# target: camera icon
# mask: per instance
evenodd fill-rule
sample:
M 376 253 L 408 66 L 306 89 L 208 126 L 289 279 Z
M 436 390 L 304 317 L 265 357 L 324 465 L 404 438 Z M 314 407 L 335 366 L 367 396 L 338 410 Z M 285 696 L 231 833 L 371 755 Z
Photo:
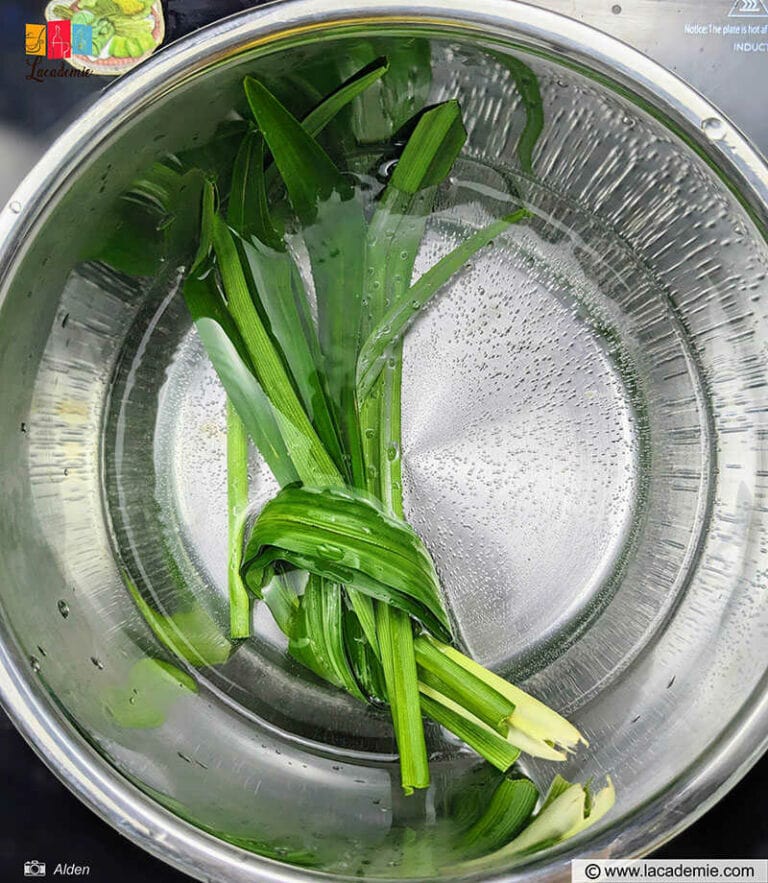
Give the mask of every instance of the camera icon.
M 24 862 L 24 877 L 46 877 L 46 863 L 35 860 Z

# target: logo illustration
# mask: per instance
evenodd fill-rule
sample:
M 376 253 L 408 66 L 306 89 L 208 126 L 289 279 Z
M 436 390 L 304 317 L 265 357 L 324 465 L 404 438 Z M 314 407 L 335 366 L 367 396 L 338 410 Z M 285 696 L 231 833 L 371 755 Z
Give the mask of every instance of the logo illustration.
M 46 864 L 35 860 L 24 862 L 24 877 L 46 877 Z
M 101 75 L 121 75 L 151 55 L 163 43 L 165 28 L 161 0 L 51 0 L 45 10 L 47 25 L 26 24 L 25 49 L 27 55 L 66 60 L 73 68 Z
M 71 22 L 65 20 L 49 22 L 47 30 L 48 57 L 52 59 L 61 59 L 71 57 Z
M 728 17 L 745 18 L 768 17 L 768 5 L 765 0 L 735 0 Z
M 27 55 L 46 56 L 46 25 L 34 24 L 27 24 L 25 35 L 25 51 Z

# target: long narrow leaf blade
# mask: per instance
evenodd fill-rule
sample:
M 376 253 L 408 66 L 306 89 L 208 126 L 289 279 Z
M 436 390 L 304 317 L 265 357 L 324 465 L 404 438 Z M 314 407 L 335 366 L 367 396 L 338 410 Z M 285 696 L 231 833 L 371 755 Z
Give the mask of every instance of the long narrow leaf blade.
M 246 347 L 260 384 L 273 406 L 276 419 L 295 469 L 302 481 L 309 484 L 330 485 L 342 483 L 341 475 L 328 454 L 310 421 L 286 372 L 285 366 L 256 309 L 247 284 L 240 258 L 231 231 L 221 219 L 216 216 L 213 233 L 213 244 L 229 310 Z
M 367 396 L 382 369 L 387 349 L 402 338 L 420 311 L 449 280 L 478 251 L 489 244 L 512 225 L 530 216 L 526 209 L 520 209 L 476 232 L 422 275 L 410 289 L 402 300 L 392 305 L 380 322 L 371 332 L 361 349 L 358 361 L 357 377 L 358 395 L 361 401 Z
M 202 343 L 225 389 L 246 429 L 281 487 L 298 480 L 298 474 L 293 466 L 278 426 L 272 406 L 256 378 L 237 329 L 214 288 L 212 277 L 202 280 L 190 276 L 183 286 L 184 297 Z
M 380 57 L 367 65 L 347 80 L 334 92 L 329 95 L 312 111 L 303 119 L 302 126 L 313 137 L 317 136 L 340 111 L 357 97 L 385 75 L 389 69 L 389 63 L 386 58 Z
M 272 94 L 261 82 L 248 76 L 243 84 L 251 110 L 283 179 L 291 202 L 302 223 L 307 224 L 314 220 L 320 203 L 330 198 L 334 192 L 347 193 L 349 188 L 342 175 L 328 156 L 301 124 Z
M 376 625 L 381 657 L 401 764 L 401 784 L 406 795 L 412 794 L 414 790 L 429 787 L 430 778 L 419 696 L 419 689 L 413 645 L 411 620 L 406 614 L 385 604 L 379 604 L 377 608 Z
M 230 633 L 233 638 L 244 638 L 250 636 L 250 596 L 240 574 L 240 566 L 243 549 L 244 529 L 244 521 L 249 497 L 248 470 L 248 441 L 246 429 L 232 401 L 228 397 L 226 410 L 227 440 L 227 497 L 228 519 L 228 586 L 230 605 Z
M 449 173 L 467 138 L 467 134 L 463 125 L 461 111 L 457 101 L 451 100 L 427 111 L 421 116 L 392 174 L 392 185 L 407 194 L 414 194 L 420 190 L 441 183 Z
M 304 229 L 304 238 L 312 266 L 318 309 L 319 339 L 325 361 L 329 393 L 338 410 L 340 430 L 355 483 L 363 487 L 362 445 L 359 435 L 358 411 L 355 391 L 355 364 L 359 343 L 359 321 L 364 273 L 364 264 L 361 246 L 365 235 L 365 222 L 361 205 L 348 182 L 321 147 L 295 117 L 258 81 L 248 77 L 245 82 L 246 94 L 254 116 L 283 179 L 290 201 Z
M 494 792 L 489 805 L 484 813 L 467 832 L 462 839 L 464 847 L 472 853 L 478 855 L 487 854 L 502 847 L 520 833 L 532 816 L 539 794 L 537 789 L 531 780 L 526 778 L 503 779 Z
M 424 712 L 439 724 L 453 733 L 496 768 L 505 773 L 517 760 L 520 753 L 494 730 L 469 713 L 459 705 L 432 688 L 420 683 L 421 703 Z
M 507 731 L 506 719 L 514 712 L 514 705 L 495 690 L 468 672 L 440 651 L 427 638 L 421 637 L 415 641 L 415 652 L 421 680 L 460 704 L 469 712 L 505 736 Z
M 366 701 L 355 678 L 346 655 L 343 626 L 343 608 L 341 587 L 311 574 L 301 598 L 294 633 L 289 642 L 289 653 L 328 682 L 345 689 L 358 699 Z

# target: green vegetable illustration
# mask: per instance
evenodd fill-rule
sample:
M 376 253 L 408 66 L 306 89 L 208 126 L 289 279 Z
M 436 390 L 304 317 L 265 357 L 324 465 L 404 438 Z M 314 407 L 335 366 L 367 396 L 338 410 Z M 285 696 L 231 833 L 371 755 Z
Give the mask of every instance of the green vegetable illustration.
M 88 25 L 92 30 L 92 48 L 89 57 L 89 69 L 95 73 L 116 74 L 124 72 L 159 46 L 164 38 L 164 24 L 162 6 L 157 0 L 74 0 L 67 4 L 56 2 L 50 4 L 46 10 L 46 19 L 69 19 L 74 24 Z M 77 66 L 81 66 L 77 56 L 68 60 Z M 124 60 L 124 65 L 116 64 L 116 60 Z

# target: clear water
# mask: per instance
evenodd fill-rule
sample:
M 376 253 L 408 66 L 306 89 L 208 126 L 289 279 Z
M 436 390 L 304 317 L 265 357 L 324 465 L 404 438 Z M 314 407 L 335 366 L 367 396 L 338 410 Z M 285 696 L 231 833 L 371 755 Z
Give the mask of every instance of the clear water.
M 416 277 L 478 227 L 509 211 L 520 195 L 535 216 L 528 224 L 515 226 L 472 259 L 417 319 L 404 345 L 403 452 L 406 515 L 431 550 L 460 643 L 478 660 L 517 680 L 544 669 L 605 612 L 639 546 L 647 542 L 649 442 L 653 409 L 680 392 L 681 376 L 667 382 L 652 369 L 658 357 L 689 359 L 663 292 L 613 232 L 529 178 L 466 159 L 443 188 L 416 262 Z M 191 323 L 180 293 L 152 287 L 143 291 L 114 376 L 103 435 L 107 501 L 117 553 L 144 595 L 169 614 L 194 602 L 206 609 L 227 633 L 226 397 Z M 449 793 L 489 792 L 478 760 L 448 733 L 429 725 L 430 753 L 436 772 L 430 792 L 406 802 L 398 794 L 393 738 L 386 710 L 364 705 L 316 678 L 287 656 L 285 639 L 265 605 L 255 605 L 253 638 L 240 646 L 225 665 L 194 672 L 209 696 L 294 747 L 310 775 L 317 759 L 335 759 L 386 773 L 387 795 L 371 802 L 392 814 L 394 831 L 449 827 L 430 841 L 438 867 L 455 835 Z M 256 512 L 278 487 L 256 451 L 250 452 L 251 505 Z M 647 329 L 661 321 L 665 330 L 659 341 L 650 340 Z M 402 860 L 378 845 L 376 862 Z M 549 775 L 532 766 L 527 771 L 545 785 Z M 697 399 L 696 375 L 690 372 L 688 396 Z M 343 857 L 333 868 L 351 870 Z M 349 852 L 359 860 L 359 842 Z

